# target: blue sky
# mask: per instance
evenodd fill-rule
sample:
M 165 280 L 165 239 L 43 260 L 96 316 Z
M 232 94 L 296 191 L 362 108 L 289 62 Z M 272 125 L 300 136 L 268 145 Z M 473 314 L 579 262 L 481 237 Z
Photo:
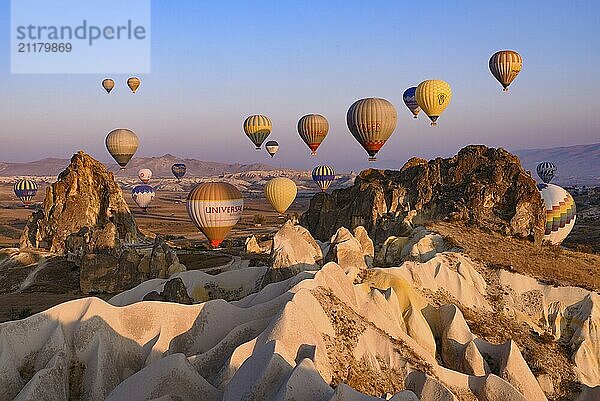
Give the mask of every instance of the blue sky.
M 272 163 L 289 167 L 310 168 L 318 163 L 329 163 L 343 171 L 367 167 L 366 154 L 347 130 L 345 122 L 346 109 L 358 98 L 373 96 L 387 98 L 395 105 L 399 116 L 397 130 L 381 151 L 375 167 L 399 167 L 411 156 L 429 157 L 450 155 L 470 142 L 515 149 L 557 146 L 598 142 L 600 123 L 596 69 L 600 62 L 597 41 L 600 30 L 600 5 L 594 1 L 514 1 L 492 2 L 470 1 L 283 1 L 279 2 L 205 1 L 152 1 L 152 73 L 141 75 L 143 85 L 137 95 L 128 95 L 122 86 L 128 75 L 115 75 L 119 91 L 108 97 L 99 86 L 104 75 L 10 75 L 10 2 L 3 0 L 0 10 L 0 129 L 0 161 L 25 161 L 49 157 L 68 157 L 80 148 L 103 160 L 109 159 L 104 147 L 104 137 L 113 127 L 132 128 L 142 140 L 138 156 L 170 154 L 207 160 L 237 162 L 271 162 L 266 152 L 256 152 L 240 128 L 246 115 L 261 113 L 270 116 L 275 127 L 270 138 L 278 140 L 282 148 Z M 453 99 L 435 128 L 430 127 L 423 115 L 414 121 L 402 101 L 402 92 L 408 87 L 430 78 L 444 79 L 453 87 Z M 488 56 L 500 49 L 515 49 L 524 57 L 524 69 L 506 94 L 488 71 Z M 330 133 L 314 159 L 296 133 L 296 122 L 302 115 L 313 112 L 325 115 L 331 123 Z

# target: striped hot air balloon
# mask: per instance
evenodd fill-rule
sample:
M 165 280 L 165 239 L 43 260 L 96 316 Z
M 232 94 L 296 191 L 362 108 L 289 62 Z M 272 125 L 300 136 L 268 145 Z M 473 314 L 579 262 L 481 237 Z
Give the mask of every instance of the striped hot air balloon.
M 430 119 L 432 126 L 436 126 L 438 118 L 448 105 L 452 97 L 452 93 L 450 85 L 446 82 L 441 80 L 427 80 L 422 82 L 418 85 L 415 93 L 417 102 L 419 106 Z
M 309 114 L 300 118 L 298 122 L 297 129 L 300 136 L 310 149 L 311 151 L 311 155 L 316 155 L 316 151 L 327 135 L 329 128 L 329 124 L 326 118 L 319 114 Z
M 417 102 L 416 97 L 416 87 L 407 88 L 403 94 L 403 100 L 408 109 L 410 110 L 413 115 L 413 118 L 417 119 L 417 116 L 421 110 Z
M 266 141 L 265 148 L 267 152 L 272 157 L 276 154 L 279 148 L 279 145 L 277 141 L 271 140 L 267 142 Z
M 144 184 L 136 186 L 132 190 L 132 198 L 141 209 L 146 212 L 147 208 L 155 197 L 155 190 L 149 185 Z
M 176 163 L 172 165 L 171 170 L 174 176 L 175 176 L 177 180 L 181 180 L 181 178 L 183 178 L 186 173 L 187 169 L 186 165 L 182 163 Z
M 243 125 L 244 132 L 256 147 L 256 151 L 260 149 L 262 144 L 270 134 L 272 129 L 272 123 L 270 119 L 266 116 L 262 115 L 252 115 L 247 117 Z
M 295 200 L 297 193 L 297 186 L 291 179 L 283 177 L 278 177 L 272 179 L 265 184 L 264 191 L 265 197 L 271 205 L 278 213 L 283 214 Z
M 333 182 L 335 179 L 335 173 L 333 168 L 329 166 L 325 165 L 315 167 L 312 171 L 312 177 L 314 182 L 320 187 L 321 191 L 325 192 Z
M 107 91 L 105 92 L 110 93 L 114 87 L 115 85 L 115 83 L 113 79 L 107 78 L 102 81 L 102 87 Z
M 14 185 L 14 191 L 15 195 L 19 198 L 26 207 L 32 204 L 35 196 L 38 190 L 38 187 L 35 181 L 26 179 L 17 181 Z
M 135 77 L 132 77 L 127 80 L 127 84 L 130 89 L 131 89 L 132 93 L 136 93 L 141 84 L 141 80 L 139 78 Z
M 152 177 L 152 171 L 149 169 L 145 168 L 138 170 L 138 177 L 142 183 L 147 184 L 150 180 Z
M 347 126 L 354 137 L 363 147 L 367 152 L 369 156 L 369 161 L 376 161 L 375 156 L 395 130 L 397 122 L 397 114 L 395 108 L 389 101 L 379 98 L 365 98 L 357 101 L 351 105 L 347 113 Z
M 522 57 L 517 52 L 510 50 L 497 51 L 492 55 L 489 61 L 489 67 L 492 74 L 501 84 L 503 87 L 503 91 L 507 91 L 510 84 L 517 76 L 522 69 L 523 61 Z
M 125 167 L 131 159 L 137 150 L 139 143 L 138 138 L 134 132 L 128 129 L 115 129 L 108 134 L 106 138 L 106 147 L 108 151 L 115 160 L 121 167 L 122 171 Z
M 538 164 L 536 168 L 536 172 L 542 181 L 547 184 L 551 182 L 555 175 L 557 168 L 552 162 L 545 161 Z
M 557 185 L 544 183 L 538 185 L 546 210 L 546 219 L 544 239 L 554 244 L 560 244 L 570 233 L 575 223 L 576 217 L 576 206 L 573 198 L 567 191 Z
M 230 184 L 222 182 L 208 182 L 196 186 L 189 194 L 187 200 L 187 210 L 190 218 L 196 226 L 207 238 L 215 249 L 218 247 L 232 228 L 239 220 L 242 214 L 244 204 L 242 195 L 236 187 Z

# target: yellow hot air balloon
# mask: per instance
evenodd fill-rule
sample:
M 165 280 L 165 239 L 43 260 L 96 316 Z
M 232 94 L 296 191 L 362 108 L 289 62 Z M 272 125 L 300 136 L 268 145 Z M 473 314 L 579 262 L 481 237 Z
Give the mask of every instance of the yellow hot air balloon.
M 107 91 L 105 92 L 110 93 L 114 87 L 115 85 L 115 83 L 113 79 L 107 78 L 102 81 L 102 87 Z
M 256 150 L 259 150 L 262 144 L 270 134 L 272 129 L 272 123 L 270 119 L 266 116 L 262 115 L 251 115 L 244 120 L 243 128 L 245 133 L 248 137 L 254 144 L 256 146 Z
M 196 186 L 189 194 L 187 200 L 187 210 L 189 216 L 196 226 L 208 239 L 214 248 L 218 247 L 232 228 L 239 220 L 242 214 L 244 204 L 242 195 L 236 187 L 228 183 L 220 182 L 208 182 Z
M 127 80 L 127 84 L 133 93 L 136 93 L 137 89 L 140 87 L 141 81 L 139 78 L 135 77 L 132 77 Z
M 139 144 L 138 138 L 134 132 L 128 129 L 115 129 L 108 134 L 106 138 L 106 147 L 108 151 L 115 160 L 121 167 L 122 171 L 135 153 Z
M 433 126 L 437 125 L 436 121 L 448 105 L 452 97 L 452 92 L 449 84 L 441 80 L 427 80 L 422 82 L 417 86 L 416 93 L 416 99 L 419 106 L 431 120 L 431 125 Z
M 298 122 L 297 128 L 300 136 L 311 150 L 311 155 L 316 155 L 317 148 L 318 148 L 325 138 L 329 129 L 329 124 L 326 118 L 319 114 L 309 114 L 302 117 Z
M 523 61 L 522 57 L 517 52 L 510 50 L 497 51 L 492 55 L 489 61 L 489 68 L 494 77 L 500 82 L 503 87 L 503 91 L 507 91 L 510 84 L 517 76 L 522 69 Z
M 271 205 L 278 213 L 283 214 L 295 200 L 297 193 L 297 186 L 291 179 L 283 177 L 277 177 L 279 178 L 274 178 L 267 182 L 264 189 L 265 196 Z
M 347 113 L 347 124 L 350 131 L 354 137 L 363 147 L 369 155 L 369 161 L 376 161 L 375 156 L 395 130 L 397 122 L 397 113 L 394 107 L 389 101 L 379 98 L 365 98 L 357 101 L 351 105 Z

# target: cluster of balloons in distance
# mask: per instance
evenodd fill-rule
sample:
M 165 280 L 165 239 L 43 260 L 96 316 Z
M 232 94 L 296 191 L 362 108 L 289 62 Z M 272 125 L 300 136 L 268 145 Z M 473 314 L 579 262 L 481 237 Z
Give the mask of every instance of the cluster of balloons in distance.
M 235 186 L 224 182 L 209 182 L 197 185 L 188 193 L 187 204 L 188 215 L 197 227 L 208 239 L 213 247 L 217 248 L 241 217 L 244 203 L 242 194 Z M 377 154 L 395 130 L 397 123 L 397 113 L 394 107 L 388 100 L 379 98 L 364 98 L 353 103 L 347 111 L 346 120 L 349 131 L 367 153 L 370 161 L 375 161 Z M 544 182 L 538 186 L 546 207 L 546 225 L 545 238 L 554 243 L 560 243 L 569 233 L 575 223 L 575 204 L 570 194 L 562 188 L 549 183 L 557 169 L 552 163 L 545 162 L 537 167 L 538 174 Z M 433 79 L 424 81 L 415 87 L 411 87 L 403 92 L 403 101 L 415 119 L 421 111 L 430 119 L 432 127 L 436 125 L 440 116 L 450 103 L 452 92 L 450 85 L 442 80 Z M 510 50 L 495 52 L 488 61 L 491 74 L 500 82 L 505 92 L 522 69 L 523 59 L 517 52 Z M 284 214 L 297 197 L 297 186 L 291 179 L 283 177 L 277 177 L 268 181 L 264 188 L 264 196 L 276 212 Z M 328 134 L 329 124 L 326 118 L 319 114 L 308 114 L 300 118 L 297 125 L 298 134 L 314 156 Z M 110 132 L 106 139 L 106 145 L 109 152 L 123 169 L 138 148 L 138 138 L 131 130 L 118 129 Z M 258 151 L 272 132 L 272 123 L 268 116 L 258 114 L 247 117 L 243 123 L 243 131 Z M 133 189 L 132 194 L 139 206 L 145 209 L 154 196 L 154 190 L 147 183 L 151 176 L 151 170 L 141 169 L 138 175 L 144 184 Z M 335 181 L 335 170 L 329 165 L 318 165 L 312 171 L 312 179 L 323 192 Z M 177 163 L 172 166 L 173 175 L 180 181 L 186 171 L 185 164 Z M 278 141 L 270 140 L 265 143 L 265 149 L 273 158 L 279 149 Z M 128 83 L 133 92 L 140 86 L 132 77 Z M 103 85 L 108 93 L 114 87 L 114 83 L 104 81 Z
M 141 84 L 141 80 L 136 77 L 132 77 L 127 80 L 127 84 L 130 89 L 132 93 L 136 93 L 137 89 L 139 88 Z M 107 78 L 103 80 L 101 84 L 108 94 L 110 94 L 112 90 L 113 90 L 115 86 L 115 82 L 112 78 Z

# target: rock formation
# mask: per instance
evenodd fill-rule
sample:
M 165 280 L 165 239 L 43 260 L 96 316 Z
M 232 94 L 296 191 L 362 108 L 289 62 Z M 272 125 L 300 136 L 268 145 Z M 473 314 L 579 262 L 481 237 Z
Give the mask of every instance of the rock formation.
M 65 253 L 68 246 L 80 249 L 87 253 L 117 254 L 122 242 L 129 243 L 137 241 L 139 236 L 136 224 L 124 199 L 120 188 L 115 181 L 112 173 L 107 170 L 105 166 L 88 155 L 81 151 L 72 156 L 70 165 L 58 176 L 58 180 L 47 188 L 42 210 L 34 213 L 28 221 L 20 241 L 22 247 L 43 248 L 55 253 Z
M 376 243 L 381 243 L 391 236 L 406 236 L 415 223 L 430 220 L 460 220 L 476 226 L 519 237 L 528 237 L 540 241 L 543 234 L 544 212 L 540 196 L 534 180 L 521 166 L 518 158 L 505 150 L 472 145 L 464 148 L 456 156 L 445 159 L 439 158 L 426 162 L 421 159 L 410 159 L 400 171 L 368 169 L 364 171 L 357 177 L 353 186 L 328 193 L 317 193 L 311 201 L 309 210 L 301 216 L 301 222 L 318 240 L 327 240 L 342 226 L 352 229 L 360 225 L 364 226 Z

